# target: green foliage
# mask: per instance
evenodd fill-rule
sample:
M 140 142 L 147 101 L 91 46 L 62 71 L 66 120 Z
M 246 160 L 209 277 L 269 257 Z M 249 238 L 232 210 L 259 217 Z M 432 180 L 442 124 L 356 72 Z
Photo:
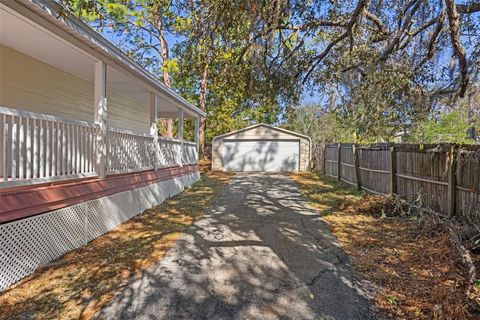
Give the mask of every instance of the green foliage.
M 392 305 L 394 305 L 398 304 L 398 298 L 395 296 L 391 295 L 387 297 L 387 302 Z
M 420 121 L 426 119 L 429 113 L 429 102 L 412 79 L 412 73 L 407 64 L 392 64 L 384 63 L 370 68 L 361 75 L 346 74 L 333 67 L 330 73 L 322 75 L 323 90 L 328 93 L 329 103 L 305 108 L 294 108 L 288 115 L 288 120 L 291 128 L 306 133 L 315 140 L 333 142 L 347 142 L 368 143 L 393 141 L 395 134 L 402 131 Z M 337 83 L 341 84 L 343 92 L 338 91 Z
M 295 97 L 293 80 L 288 81 L 277 78 L 267 78 L 258 72 L 257 57 L 253 54 L 242 55 L 255 17 L 248 12 L 239 9 L 238 5 L 230 1 L 216 0 L 209 0 L 197 3 L 193 6 L 186 6 L 183 12 L 184 16 L 180 34 L 185 40 L 178 44 L 173 50 L 180 63 L 178 73 L 174 80 L 174 86 L 185 96 L 201 106 L 200 84 L 206 72 L 208 76 L 206 82 L 207 90 L 205 108 L 207 113 L 205 137 L 207 142 L 217 135 L 243 127 L 249 124 L 258 122 L 273 123 L 277 122 L 284 108 L 282 102 Z
M 292 77 L 279 73 L 265 74 L 268 70 L 259 64 L 258 56 L 253 48 L 243 55 L 254 25 L 258 20 L 258 15 L 252 13 L 246 4 L 241 6 L 231 1 L 217 0 L 194 1 L 180 0 L 155 0 L 114 1 L 108 0 L 86 1 L 73 0 L 66 2 L 70 9 L 86 21 L 99 32 L 113 33 L 117 45 L 133 58 L 159 78 L 166 71 L 172 79 L 172 87 L 198 107 L 203 107 L 200 91 L 202 80 L 206 69 L 206 99 L 204 106 L 207 114 L 205 138 L 207 142 L 217 135 L 257 122 L 273 123 L 277 122 L 288 101 L 298 99 L 301 88 L 295 86 L 296 80 Z M 171 57 L 163 62 L 159 37 L 160 31 L 174 37 L 176 42 L 170 43 Z M 263 16 L 275 7 L 266 2 L 257 8 Z M 298 42 L 298 38 L 292 36 L 288 41 L 292 49 Z
M 215 136 L 256 122 L 276 123 L 287 120 L 289 128 L 308 134 L 318 141 L 391 142 L 399 131 L 415 132 L 413 138 L 431 141 L 439 140 L 462 142 L 465 117 L 453 114 L 428 121 L 437 105 L 455 104 L 446 101 L 447 92 L 455 92 L 458 86 L 452 75 L 459 74 L 459 66 L 439 57 L 451 53 L 448 18 L 442 18 L 444 7 L 428 1 L 417 1 L 414 6 L 400 0 L 379 1 L 310 1 L 288 0 L 271 1 L 185 0 L 95 0 L 66 0 L 61 2 L 99 31 L 112 34 L 118 46 L 160 79 L 164 72 L 171 76 L 173 89 L 207 112 L 205 135 L 207 143 Z M 461 23 L 462 39 L 474 44 L 467 48 L 470 64 L 471 83 L 478 79 L 479 60 L 478 33 L 480 26 L 477 12 L 476 15 L 462 15 Z M 306 88 L 320 95 L 318 106 L 298 108 L 300 95 Z M 170 44 L 171 56 L 163 62 L 159 37 L 162 32 L 176 40 Z M 436 27 L 441 27 L 439 37 L 434 36 Z M 356 18 L 355 8 L 364 4 Z M 474 117 L 469 115 L 468 122 L 475 123 Z
M 408 60 L 401 62 L 384 62 L 366 66 L 364 70 L 360 73 L 351 72 L 346 74 L 343 70 L 343 64 L 332 64 L 327 73 L 318 76 L 317 80 L 328 96 L 329 102 L 328 111 L 336 116 L 337 125 L 341 128 L 344 137 L 354 142 L 362 143 L 381 142 L 388 142 L 394 140 L 395 134 L 416 123 L 423 120 L 428 116 L 430 108 L 430 101 L 422 89 L 415 80 L 415 73 L 412 69 Z M 356 48 L 352 54 L 343 53 L 339 59 L 350 64 L 349 60 L 373 54 L 369 48 Z
M 474 285 L 475 287 L 480 289 L 480 279 L 475 279 L 474 281 Z
M 164 62 L 162 68 L 168 72 L 170 74 L 177 74 L 179 71 L 179 64 L 177 59 L 169 59 L 168 61 Z
M 319 144 L 347 140 L 350 138 L 344 136 L 344 132 L 339 125 L 337 119 L 333 113 L 326 112 L 320 105 L 308 105 L 304 106 L 300 106 L 289 109 L 287 116 L 288 123 L 287 128 L 290 130 L 304 134 L 309 136 L 314 144 Z
M 470 126 L 468 120 L 466 113 L 461 110 L 457 110 L 446 113 L 442 113 L 438 118 L 431 119 L 419 125 L 412 134 L 412 136 L 408 139 L 414 142 L 431 143 L 445 142 L 458 143 L 472 143 L 473 141 L 467 138 L 467 131 Z

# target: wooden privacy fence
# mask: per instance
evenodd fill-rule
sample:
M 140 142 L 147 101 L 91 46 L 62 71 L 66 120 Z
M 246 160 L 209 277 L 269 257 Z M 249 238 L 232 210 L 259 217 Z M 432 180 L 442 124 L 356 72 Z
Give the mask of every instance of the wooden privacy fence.
M 414 201 L 420 197 L 424 205 L 440 213 L 450 216 L 459 215 L 476 219 L 480 218 L 480 146 L 462 146 L 446 144 L 432 145 L 408 144 L 375 144 L 366 146 L 354 144 L 335 143 L 325 145 L 323 154 L 324 174 L 336 178 L 371 193 L 380 194 L 395 193 L 409 201 Z
M 323 170 L 325 166 L 325 158 L 324 154 L 325 150 L 325 144 L 323 143 L 313 143 L 312 152 L 312 162 L 311 168 L 315 170 Z

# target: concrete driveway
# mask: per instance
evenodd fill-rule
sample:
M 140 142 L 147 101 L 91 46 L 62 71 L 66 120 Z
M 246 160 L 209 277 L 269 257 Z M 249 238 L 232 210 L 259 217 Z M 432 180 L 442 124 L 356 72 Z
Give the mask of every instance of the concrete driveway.
M 188 229 L 187 233 L 159 263 L 129 284 L 125 290 L 100 314 L 100 318 L 118 319 L 374 319 L 369 303 L 362 292 L 349 264 L 349 260 L 315 210 L 307 205 L 301 195 L 296 184 L 286 175 L 274 175 L 252 174 L 235 176 L 221 197 L 217 198 L 209 213 Z

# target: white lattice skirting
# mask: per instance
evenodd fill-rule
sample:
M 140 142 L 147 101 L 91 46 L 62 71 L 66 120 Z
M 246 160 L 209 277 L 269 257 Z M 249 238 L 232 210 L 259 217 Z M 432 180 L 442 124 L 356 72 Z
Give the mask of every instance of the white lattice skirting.
M 79 247 L 100 236 L 145 210 L 161 203 L 166 199 L 183 191 L 185 187 L 190 185 L 199 180 L 200 174 L 195 172 L 147 186 L 75 205 L 36 216 L 0 225 L 0 291 L 34 272 L 39 267 L 70 251 Z

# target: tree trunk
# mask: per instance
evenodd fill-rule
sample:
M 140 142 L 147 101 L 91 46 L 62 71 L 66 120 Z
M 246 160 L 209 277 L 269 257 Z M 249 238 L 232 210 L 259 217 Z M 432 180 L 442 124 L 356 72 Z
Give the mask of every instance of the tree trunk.
M 163 62 L 163 66 L 162 70 L 163 74 L 163 80 L 166 87 L 171 88 L 171 80 L 167 69 L 165 68 L 169 60 L 169 46 L 164 34 L 162 16 L 161 10 L 156 17 L 155 15 L 155 21 L 156 25 L 155 26 L 159 33 L 159 40 L 161 48 L 161 54 Z M 167 137 L 172 138 L 173 136 L 173 119 L 169 118 L 166 121 L 166 128 L 167 134 L 166 132 Z
M 457 92 L 459 97 L 463 98 L 468 87 L 469 80 L 468 63 L 466 55 L 466 51 L 461 41 L 461 32 L 460 17 L 457 11 L 456 6 L 454 0 L 445 0 L 446 10 L 449 22 L 450 28 L 449 32 L 454 53 L 457 58 L 459 65 L 458 85 L 458 90 Z
M 203 70 L 201 84 L 199 100 L 199 106 L 201 110 L 206 112 L 206 100 L 208 80 L 208 63 L 206 63 Z M 201 159 L 205 159 L 208 157 L 205 153 L 205 136 L 206 122 L 206 118 L 202 118 L 200 121 L 199 132 L 199 151 Z

